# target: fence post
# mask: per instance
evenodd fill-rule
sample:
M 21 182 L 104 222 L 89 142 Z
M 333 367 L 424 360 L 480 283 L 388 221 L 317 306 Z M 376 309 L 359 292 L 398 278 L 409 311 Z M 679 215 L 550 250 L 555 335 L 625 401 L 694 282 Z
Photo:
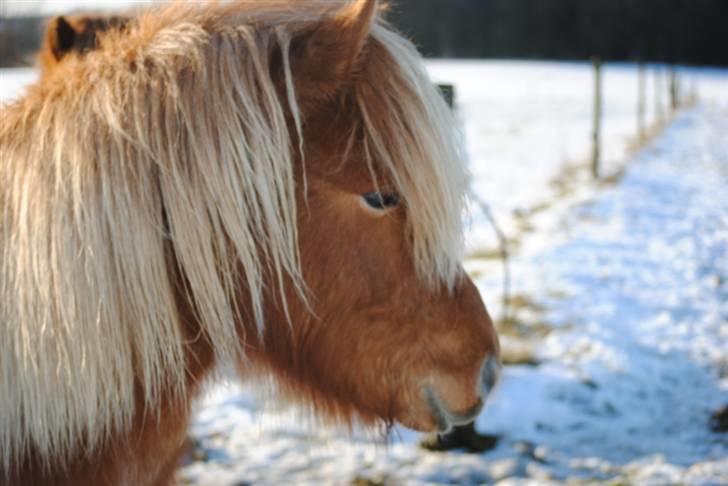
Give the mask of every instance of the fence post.
M 662 80 L 662 71 L 659 66 L 655 68 L 654 77 L 654 84 L 655 108 L 656 120 L 658 124 L 662 123 L 664 119 L 662 96 L 663 83 Z
M 679 92 L 677 74 L 674 64 L 670 66 L 670 81 L 669 88 L 670 100 L 672 111 L 676 111 L 679 106 Z
M 594 71 L 594 94 L 593 117 L 592 148 L 592 173 L 594 180 L 599 178 L 600 149 L 601 131 L 602 105 L 602 63 L 600 58 L 594 57 L 592 60 Z
M 646 73 L 645 64 L 642 60 L 638 60 L 638 87 L 637 110 L 638 136 L 640 140 L 644 140 L 646 132 L 645 129 L 646 94 Z

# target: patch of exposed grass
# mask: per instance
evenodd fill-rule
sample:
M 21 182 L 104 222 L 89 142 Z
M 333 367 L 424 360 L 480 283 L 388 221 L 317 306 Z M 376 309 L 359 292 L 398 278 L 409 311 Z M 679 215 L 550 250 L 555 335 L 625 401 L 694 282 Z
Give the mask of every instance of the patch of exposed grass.
M 527 310 L 539 314 L 543 314 L 546 310 L 545 306 L 537 302 L 530 297 L 523 294 L 517 294 L 512 296 L 510 300 L 510 304 L 512 308 L 514 313 L 516 313 L 521 310 Z
M 500 355 L 501 363 L 505 366 L 521 365 L 522 366 L 539 366 L 540 362 L 535 355 L 531 347 L 518 347 L 502 346 Z
M 561 290 L 549 289 L 546 291 L 546 295 L 550 298 L 556 300 L 564 300 L 570 297 L 570 295 L 566 292 Z
M 476 250 L 470 253 L 466 256 L 466 260 L 496 260 L 501 258 L 501 250 L 498 248 L 485 248 L 483 249 Z
M 511 318 L 506 320 L 499 320 L 495 322 L 496 329 L 499 334 L 511 337 L 517 339 L 529 339 L 542 338 L 547 336 L 556 329 L 556 326 L 544 321 L 527 322 L 518 319 Z
M 350 482 L 351 486 L 386 486 L 391 483 L 389 483 L 386 477 L 376 478 L 368 478 L 357 476 Z

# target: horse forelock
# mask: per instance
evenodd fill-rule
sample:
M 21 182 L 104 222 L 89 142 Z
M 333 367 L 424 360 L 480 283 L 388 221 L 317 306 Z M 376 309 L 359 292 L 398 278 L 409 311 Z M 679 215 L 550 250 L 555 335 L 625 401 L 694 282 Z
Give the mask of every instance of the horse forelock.
M 406 204 L 414 258 L 419 274 L 435 288 L 443 286 L 451 290 L 463 273 L 460 266 L 463 244 L 463 231 L 462 222 L 468 178 L 463 156 L 457 145 L 459 136 L 450 110 L 426 73 L 423 61 L 412 44 L 381 22 L 372 29 L 371 52 L 362 80 L 355 87 L 355 95 L 365 131 L 364 143 L 369 163 L 383 166 L 392 177 Z
M 0 128 L 0 210 L 0 322 L 3 337 L 0 347 L 0 464 L 6 472 L 27 449 L 54 461 L 82 445 L 90 451 L 112 433 L 130 426 L 137 392 L 151 410 L 167 390 L 184 397 L 188 375 L 179 305 L 180 298 L 188 299 L 219 363 L 239 358 L 244 350 L 234 322 L 239 318 L 236 297 L 241 281 L 250 297 L 252 317 L 259 332 L 263 326 L 264 275 L 271 276 L 281 291 L 287 279 L 306 300 L 297 244 L 294 162 L 299 147 L 291 142 L 301 136 L 302 116 L 289 54 L 291 38 L 304 26 L 330 11 L 332 3 L 276 1 L 202 7 L 180 4 L 141 16 L 131 29 L 100 35 L 101 49 L 83 61 L 70 60 L 49 82 L 33 89 L 24 100 L 6 108 Z M 462 229 L 460 225 L 465 179 L 447 108 L 431 84 L 413 46 L 379 21 L 372 27 L 368 52 L 349 93 L 358 107 L 367 162 L 385 167 L 406 202 L 415 262 L 424 280 L 451 287 L 458 277 Z M 284 97 L 272 76 L 272 51 L 282 51 Z M 170 253 L 186 284 L 182 290 L 170 276 Z

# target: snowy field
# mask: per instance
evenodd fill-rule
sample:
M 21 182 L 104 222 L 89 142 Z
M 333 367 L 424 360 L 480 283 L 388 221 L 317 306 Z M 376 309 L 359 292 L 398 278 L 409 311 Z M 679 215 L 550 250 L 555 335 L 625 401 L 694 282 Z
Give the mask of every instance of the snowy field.
M 201 403 L 191 434 L 195 450 L 179 477 L 185 483 L 205 485 L 264 484 L 348 484 L 491 484 L 610 482 L 617 484 L 728 484 L 728 437 L 710 431 L 710 413 L 728 403 L 728 100 L 728 71 L 683 69 L 683 83 L 698 90 L 701 102 L 675 115 L 645 146 L 635 146 L 637 75 L 632 66 L 608 65 L 605 70 L 604 168 L 611 182 L 595 184 L 588 181 L 592 82 L 590 66 L 580 63 L 544 63 L 436 61 L 429 64 L 434 80 L 456 84 L 458 111 L 473 177 L 473 192 L 490 204 L 511 243 L 515 323 L 501 330 L 505 352 L 523 351 L 530 359 L 505 367 L 502 383 L 476 424 L 479 430 L 503 437 L 495 450 L 481 455 L 425 452 L 417 447 L 419 434 L 397 428 L 387 442 L 366 431 L 353 434 L 319 426 L 311 417 L 289 405 L 256 396 L 257 385 L 215 386 Z M 470 218 L 468 267 L 494 316 L 500 316 L 500 266 L 491 254 L 495 244 L 492 230 L 475 206 Z M 0 92 L 3 99 L 15 97 L 35 74 L 28 70 L 0 70 Z M 667 86 L 655 97 L 653 65 L 648 76 L 648 120 L 652 126 L 659 111 L 667 115 Z
M 578 182 L 589 179 L 593 104 L 593 69 L 588 63 L 430 61 L 429 69 L 434 81 L 455 84 L 458 112 L 463 122 L 468 154 L 470 158 L 474 192 L 489 203 L 507 233 L 518 232 L 520 217 L 537 211 L 547 202 L 552 203 L 563 195 L 567 182 Z M 602 174 L 607 177 L 619 173 L 630 156 L 637 141 L 638 124 L 637 119 L 638 76 L 634 65 L 606 64 L 603 71 Z M 727 72 L 707 69 L 677 69 L 685 93 L 698 90 L 701 100 L 710 105 L 728 101 Z M 668 70 L 664 65 L 647 65 L 646 70 L 646 126 L 654 126 L 661 115 L 663 120 L 669 115 Z M 471 248 L 493 245 L 492 232 L 474 213 L 475 223 L 471 236 Z

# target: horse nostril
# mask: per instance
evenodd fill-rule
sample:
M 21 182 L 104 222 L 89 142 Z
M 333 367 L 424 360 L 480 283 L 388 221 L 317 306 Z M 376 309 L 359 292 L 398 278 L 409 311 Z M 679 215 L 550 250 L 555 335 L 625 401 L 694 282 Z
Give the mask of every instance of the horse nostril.
M 500 374 L 501 366 L 496 356 L 490 356 L 485 361 L 481 370 L 481 385 L 484 401 L 495 386 L 498 380 Z

